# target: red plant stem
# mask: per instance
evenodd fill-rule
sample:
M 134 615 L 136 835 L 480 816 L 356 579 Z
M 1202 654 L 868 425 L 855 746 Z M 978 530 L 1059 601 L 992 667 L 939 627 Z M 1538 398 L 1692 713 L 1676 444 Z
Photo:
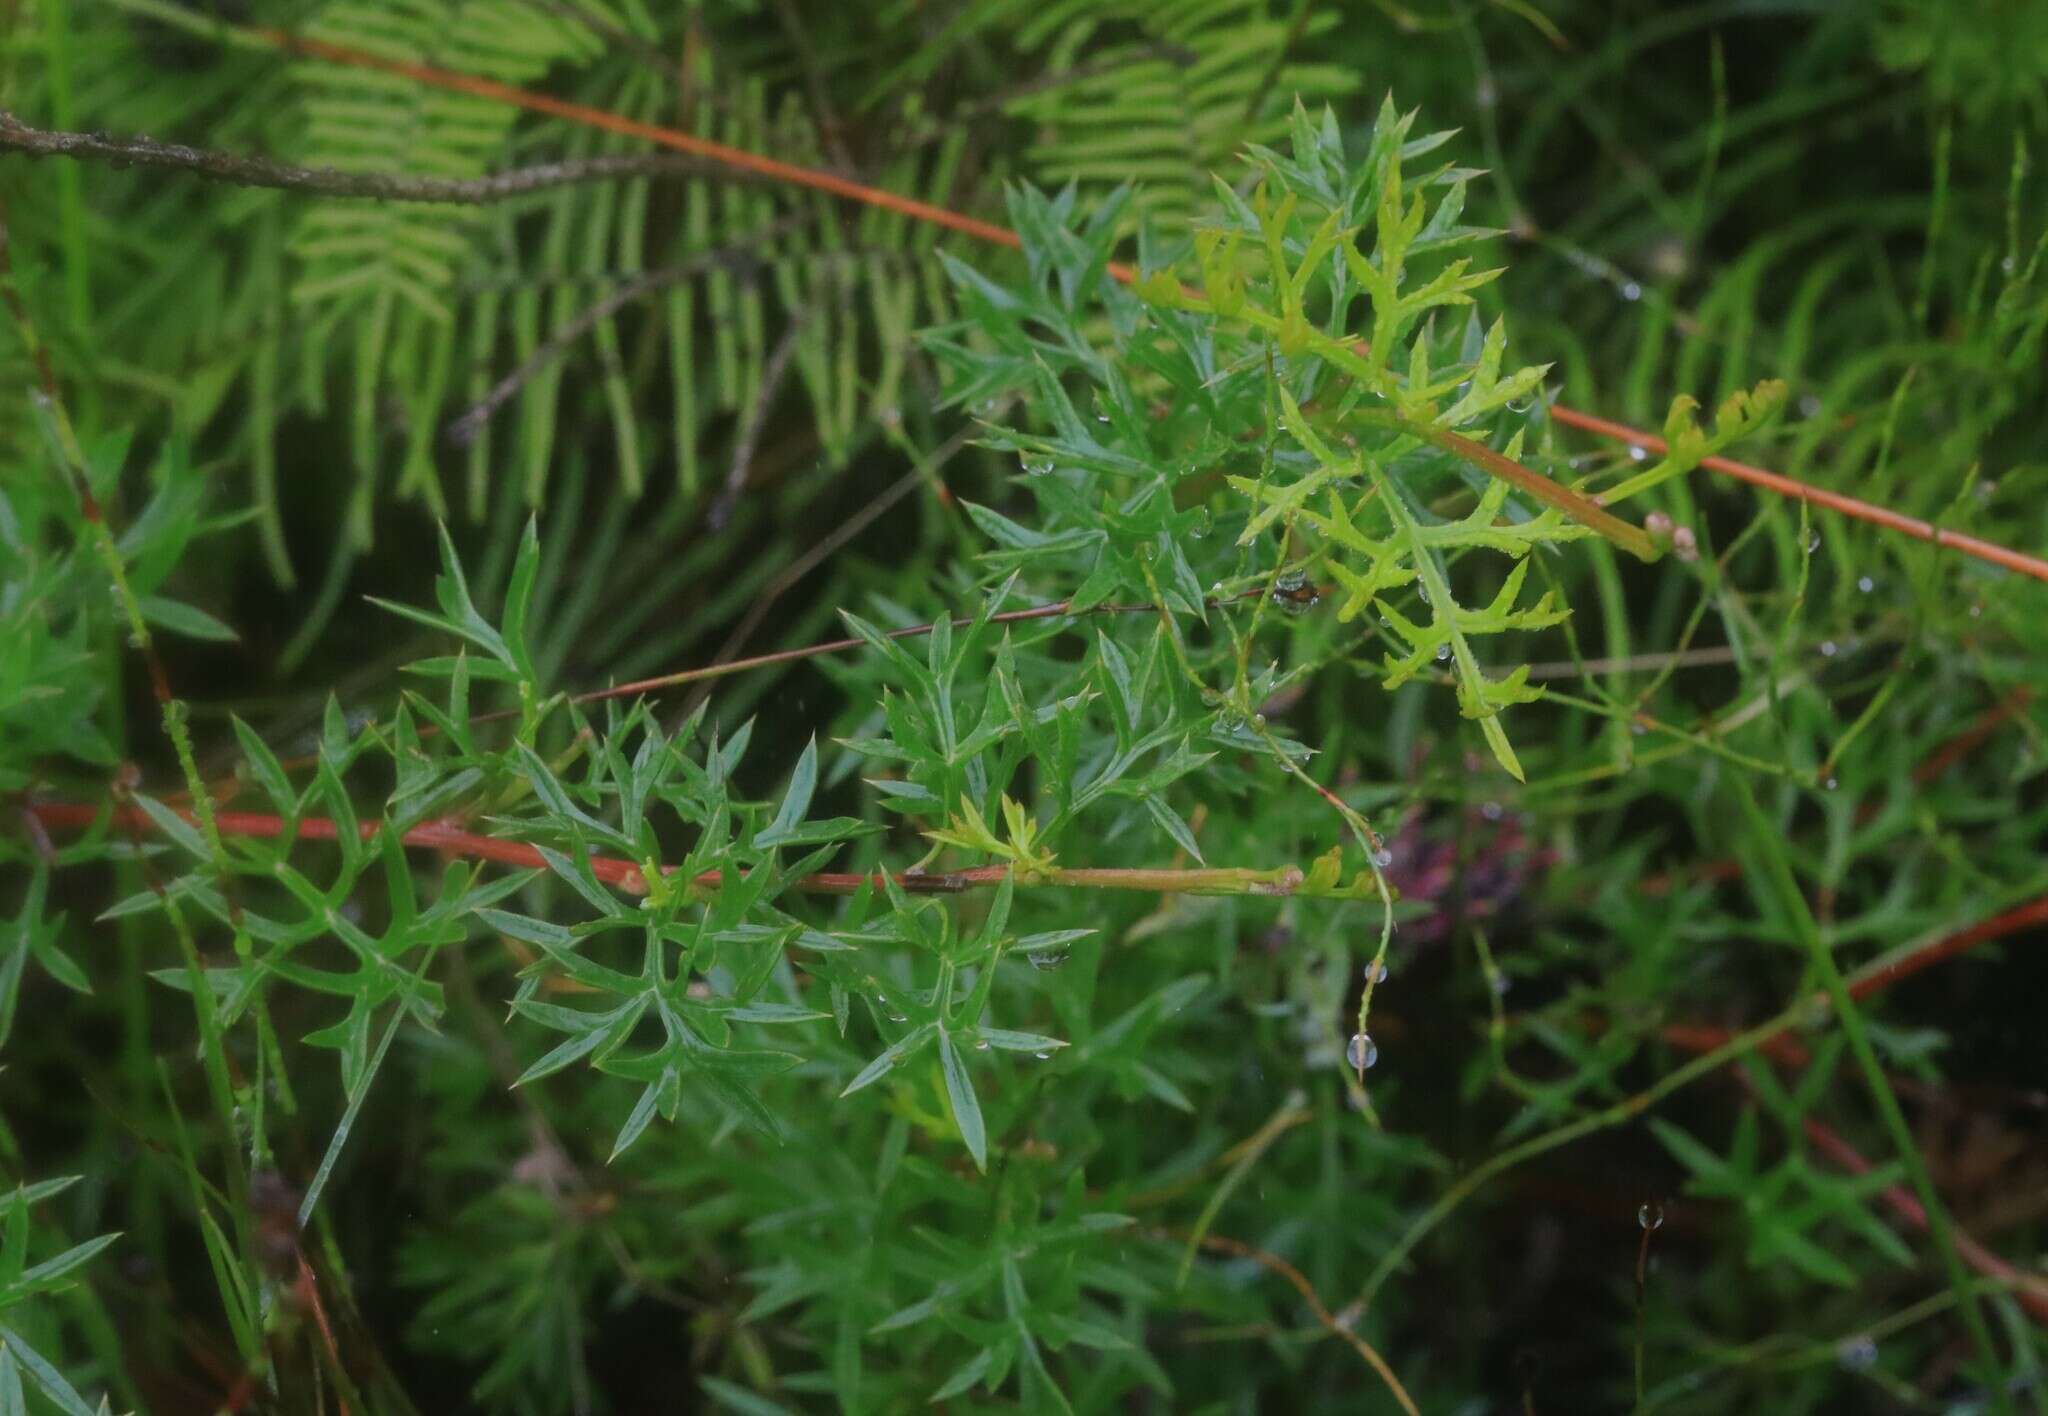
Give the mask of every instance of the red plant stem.
M 2012 1285 L 2019 1303 L 2038 1321 L 2048 1327 L 2048 1282 L 2020 1271 L 1963 1232 L 1955 1232 L 1957 1253 L 1977 1272 Z M 1872 1169 L 1870 1162 L 1842 1137 L 1816 1118 L 1803 1117 L 1804 1131 L 1817 1150 L 1852 1174 L 1863 1175 Z M 1664 1041 L 1683 1051 L 1700 1054 L 1724 1045 L 1734 1036 L 1730 1029 L 1712 1025 L 1670 1023 L 1659 1032 Z M 1803 1067 L 1811 1061 L 1810 1051 L 1798 1040 L 1781 1035 L 1768 1038 L 1755 1049 L 1774 1062 L 1789 1068 Z M 1877 1192 L 1886 1206 L 1916 1229 L 1927 1229 L 1926 1213 L 1918 1199 L 1902 1186 L 1892 1185 Z M 1952 948 L 1956 941 L 1981 942 L 1991 921 L 1984 924 L 1964 931 L 1923 952 L 1929 964 L 1952 956 L 1968 943 Z M 1874 992 L 1915 969 L 1871 975 L 1851 987 L 1852 994 Z M 2048 897 L 2034 903 L 2048 912 Z
M 458 92 L 650 142 L 773 180 L 805 187 L 897 213 L 1013 249 L 1021 247 L 1021 237 L 1008 228 L 818 170 L 784 162 L 674 129 L 644 122 L 475 75 L 389 57 L 268 27 L 254 27 L 244 32 L 284 52 L 319 61 L 392 74 L 431 87 Z M 2048 560 L 1938 527 L 1923 520 L 1747 464 L 1716 456 L 1703 459 L 1702 466 L 1787 497 L 1798 499 L 2048 582 Z M 1550 412 L 1560 422 L 1599 436 L 1662 453 L 1667 444 L 1651 433 L 1556 404 Z M 1109 262 L 1104 271 L 1123 283 L 1135 282 L 1138 272 L 1126 263 Z
M 1299 867 L 1287 866 L 1266 870 L 1235 868 L 1050 868 L 1042 883 L 1075 888 L 1125 890 L 1153 893 L 1192 892 L 1291 895 L 1304 881 Z M 823 871 L 796 878 L 790 887 L 808 893 L 851 895 L 866 885 L 881 890 L 890 879 L 909 893 L 952 894 L 999 884 L 1012 870 L 1008 865 L 990 865 L 937 873 L 907 872 L 890 875 Z M 406 830 L 400 838 L 405 845 L 526 868 L 544 868 L 548 862 L 534 846 L 466 831 L 453 821 L 427 822 Z M 221 836 L 336 840 L 337 824 L 330 818 L 302 817 L 292 824 L 273 814 L 226 812 L 214 816 Z M 100 819 L 101 809 L 81 803 L 30 801 L 22 807 L 30 822 L 42 827 L 85 827 Z M 645 877 L 639 862 L 594 855 L 585 857 L 596 879 L 632 894 L 645 894 Z M 136 807 L 109 809 L 108 823 L 131 830 L 155 829 L 155 820 Z M 724 877 L 719 870 L 696 874 L 693 886 L 716 891 Z M 370 840 L 383 828 L 380 821 L 365 821 L 358 824 L 360 838 Z M 166 808 L 187 822 L 198 819 L 188 808 Z
M 1986 740 L 2008 719 L 2023 711 L 2035 697 L 2034 690 L 2022 685 L 1982 713 L 1970 726 L 1917 765 L 1911 777 L 1915 785 L 1924 785 L 1936 779 Z
M 1850 982 L 1849 995 L 1858 1000 L 1876 993 L 1901 980 L 1984 943 L 2031 928 L 2048 927 L 2048 895 L 2010 909 L 1925 946 L 1885 959 Z
M 1942 528 L 1925 521 L 1748 464 L 1710 455 L 1699 465 L 1791 498 L 1801 500 L 1937 545 L 1957 550 L 2041 580 L 2048 580 L 2048 561 L 1976 538 Z M 1661 454 L 1668 448 L 1664 440 L 1635 428 L 1556 404 L 1549 410 L 1558 422 Z
M 1022 239 L 1012 230 L 924 202 L 861 184 L 825 171 L 798 166 L 701 137 L 470 74 L 394 58 L 269 27 L 251 27 L 246 33 L 283 51 L 319 61 L 393 74 L 430 87 L 466 94 L 650 142 L 774 180 L 815 189 L 853 201 L 889 210 L 1001 245 L 1019 249 Z M 1135 277 L 1128 267 L 1112 267 L 1112 274 L 1124 281 Z
M 1980 1273 L 2012 1285 L 2015 1299 L 2038 1321 L 2048 1325 L 2048 1282 L 2022 1272 L 1959 1230 L 1955 1236 L 1957 1250 L 1971 1267 Z M 1857 1175 L 1867 1174 L 1873 1167 L 1853 1146 L 1823 1123 L 1809 1116 L 1802 1123 L 1809 1142 L 1843 1169 Z M 1877 1193 L 1885 1205 L 1914 1228 L 1926 1230 L 1928 1217 L 1918 1199 L 1902 1186 L 1890 1184 Z

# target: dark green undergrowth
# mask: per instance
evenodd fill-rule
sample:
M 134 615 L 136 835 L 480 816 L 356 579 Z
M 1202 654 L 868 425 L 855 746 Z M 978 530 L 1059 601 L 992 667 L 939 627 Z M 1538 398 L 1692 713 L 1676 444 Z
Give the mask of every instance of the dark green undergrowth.
M 31 0 L 0 44 L 7 331 L 0 349 L 0 932 L 0 1411 L 2014 1411 L 2043 1409 L 2047 806 L 2041 580 L 1701 468 L 1717 452 L 2030 556 L 2048 551 L 2046 28 L 2000 3 L 1320 5 L 1255 1 L 841 6 L 349 0 L 271 7 Z M 544 91 L 1014 228 L 1022 250 L 698 161 L 641 162 L 647 143 L 383 73 L 285 55 L 251 23 Z M 207 180 L 142 137 L 287 166 L 305 191 Z M 516 170 L 518 189 L 343 195 L 336 171 L 470 183 Z M 1658 432 L 1669 455 L 1578 431 L 1572 408 Z M 34 134 L 105 134 L 37 160 Z

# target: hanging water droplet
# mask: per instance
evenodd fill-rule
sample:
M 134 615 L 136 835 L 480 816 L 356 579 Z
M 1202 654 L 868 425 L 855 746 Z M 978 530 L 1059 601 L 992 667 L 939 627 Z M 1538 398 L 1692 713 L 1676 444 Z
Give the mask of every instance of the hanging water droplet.
M 1482 817 L 1491 822 L 1496 822 L 1502 819 L 1504 815 L 1504 809 L 1498 801 L 1486 801 L 1480 808 Z
M 1362 1032 L 1352 1036 L 1347 1047 L 1346 1057 L 1354 1072 L 1361 1072 L 1372 1067 L 1376 1063 L 1378 1052 L 1376 1045 L 1368 1035 Z
M 1641 462 L 1647 460 L 1648 452 L 1646 447 L 1639 445 L 1631 445 L 1629 449 L 1629 455 L 1632 461 Z
M 1858 588 L 1861 593 L 1870 594 L 1875 589 L 1875 580 L 1869 576 L 1863 576 L 1858 579 Z
M 1534 399 L 1530 397 L 1524 397 L 1510 400 L 1505 405 L 1506 411 L 1512 414 L 1524 414 L 1530 411 L 1534 405 Z
M 1426 605 L 1430 603 L 1430 598 L 1426 585 L 1418 583 L 1416 587 L 1418 598 L 1422 604 Z
M 2000 269 L 2003 274 L 2010 275 L 2016 271 L 2017 263 L 2013 255 L 2008 254 L 2000 260 Z
M 1806 545 L 1808 553 L 1818 552 L 1821 542 L 1821 533 L 1817 530 L 1811 530 Z
M 1808 418 L 1818 417 L 1822 409 L 1822 402 L 1818 396 L 1809 393 L 1801 396 L 1798 403 L 1799 410 L 1802 416 Z
M 1505 997 L 1512 985 L 1510 979 L 1503 973 L 1496 971 L 1491 976 L 1489 982 L 1493 992 L 1497 997 Z
M 907 1015 L 897 1012 L 892 1009 L 887 1013 L 891 1022 L 901 1023 L 907 1021 Z
M 1833 658 L 1838 652 L 1838 646 L 1833 640 L 1822 641 L 1819 647 L 1823 657 Z
M 1449 659 L 1451 655 L 1451 647 L 1447 642 L 1438 645 L 1434 654 L 1437 661 L 1442 662 Z
M 1029 953 L 1027 957 L 1034 968 L 1043 971 L 1052 971 L 1061 967 L 1068 961 L 1068 954 L 1060 949 Z
M 1622 285 L 1620 293 L 1625 300 L 1634 301 L 1641 299 L 1643 291 L 1641 286 L 1637 281 L 1629 280 Z
M 1385 964 L 1377 961 L 1369 961 L 1364 967 L 1363 972 L 1364 978 L 1367 983 L 1376 985 L 1385 981 L 1388 976 L 1388 970 Z
M 1020 459 L 1022 469 L 1027 475 L 1038 476 L 1046 474 L 1053 470 L 1053 463 L 1050 458 L 1034 460 L 1027 457 Z
M 1036 1060 L 1048 1060 L 1052 1055 L 1051 1050 L 1038 1051 L 1033 1054 Z
M 1865 1333 L 1841 1340 L 1837 1348 L 1837 1359 L 1840 1366 L 1846 1370 L 1857 1372 L 1867 1371 L 1876 1365 L 1879 1354 L 1875 1341 Z
M 1647 1202 L 1639 1206 L 1637 1217 L 1639 1226 L 1646 1231 L 1654 1231 L 1662 1226 L 1664 1219 L 1664 1211 L 1661 1203 Z
M 975 1044 L 975 1050 L 980 1051 L 987 1051 L 991 1049 L 992 1043 L 986 1038 L 981 1038 Z
M 1394 857 L 1391 849 L 1383 847 L 1373 854 L 1374 865 L 1383 870 L 1391 866 Z
M 1839 786 L 1839 779 L 1834 776 L 1829 776 L 1824 780 L 1823 785 L 1824 790 L 1832 792 L 1837 790 Z

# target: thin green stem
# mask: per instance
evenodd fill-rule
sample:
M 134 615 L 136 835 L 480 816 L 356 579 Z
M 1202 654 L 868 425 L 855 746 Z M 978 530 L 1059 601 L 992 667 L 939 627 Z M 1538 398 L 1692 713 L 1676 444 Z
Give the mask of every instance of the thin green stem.
M 1980 1375 L 1998 1411 L 2010 1411 L 2011 1404 L 1998 1377 L 1998 1355 L 1981 1306 L 1970 1290 L 1970 1277 L 1957 1247 L 1950 1218 L 1915 1143 L 1908 1124 L 1870 1040 L 1851 989 L 1826 942 L 1787 861 L 1780 828 L 1766 816 L 1744 778 L 1732 776 L 1733 791 L 1761 855 L 1780 907 L 1796 931 L 1830 1000 L 1880 1116 L 1919 1199 L 1982 1368 Z

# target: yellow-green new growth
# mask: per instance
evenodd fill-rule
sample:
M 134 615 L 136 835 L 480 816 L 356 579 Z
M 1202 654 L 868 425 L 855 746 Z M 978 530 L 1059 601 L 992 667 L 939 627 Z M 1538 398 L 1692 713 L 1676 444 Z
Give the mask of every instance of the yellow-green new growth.
M 1714 431 L 1710 435 L 1699 426 L 1695 414 L 1700 404 L 1690 395 L 1681 394 L 1673 399 L 1664 427 L 1665 455 L 1657 464 L 1602 494 L 1600 503 L 1610 507 L 1625 499 L 1685 473 L 1738 438 L 1763 427 L 1783 407 L 1787 392 L 1786 381 L 1774 379 L 1760 382 L 1751 390 L 1736 390 L 1717 409 Z

